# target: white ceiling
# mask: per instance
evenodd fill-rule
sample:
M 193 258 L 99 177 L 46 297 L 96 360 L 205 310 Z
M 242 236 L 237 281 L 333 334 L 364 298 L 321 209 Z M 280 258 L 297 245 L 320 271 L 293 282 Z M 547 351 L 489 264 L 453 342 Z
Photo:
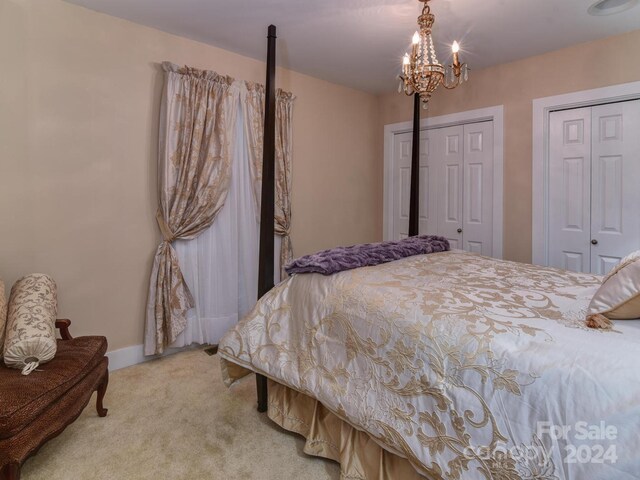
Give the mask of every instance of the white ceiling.
M 271 22 L 278 27 L 278 64 L 303 73 L 370 92 L 386 92 L 397 88 L 396 80 L 402 55 L 409 45 L 422 4 L 415 0 L 66 0 L 72 3 L 259 59 L 266 58 L 266 28 Z M 477 69 L 640 28 L 640 5 L 619 15 L 593 17 L 586 11 L 593 0 L 432 0 L 431 5 L 436 17 L 434 36 L 441 62 L 448 61 L 450 43 L 457 38 L 462 44 L 462 60 Z

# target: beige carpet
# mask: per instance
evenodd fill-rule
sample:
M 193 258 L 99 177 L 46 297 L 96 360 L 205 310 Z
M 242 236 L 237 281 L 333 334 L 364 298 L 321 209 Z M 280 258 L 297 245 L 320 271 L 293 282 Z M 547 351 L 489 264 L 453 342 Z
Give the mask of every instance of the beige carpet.
M 190 350 L 112 373 L 104 405 L 110 410 L 107 417 L 99 418 L 95 412 L 95 396 L 80 417 L 59 436 L 44 446 L 37 455 L 28 460 L 23 468 L 23 480 L 70 480 L 216 479 L 293 479 L 340 479 L 340 469 L 336 463 L 307 456 L 302 451 L 304 443 L 300 437 L 284 431 L 269 421 L 265 414 L 258 414 L 255 409 L 255 381 L 252 375 L 229 390 L 222 384 L 218 356 L 207 356 L 202 350 Z

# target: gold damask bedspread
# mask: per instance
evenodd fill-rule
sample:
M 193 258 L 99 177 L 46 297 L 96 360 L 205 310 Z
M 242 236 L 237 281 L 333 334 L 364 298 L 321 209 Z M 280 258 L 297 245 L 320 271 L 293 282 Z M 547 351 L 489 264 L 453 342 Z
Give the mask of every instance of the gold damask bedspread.
M 319 400 L 323 405 L 360 430 L 364 430 L 388 450 L 407 458 L 419 472 L 428 477 L 450 479 L 559 479 L 620 480 L 640 478 L 640 326 L 638 321 L 617 322 L 613 331 L 592 330 L 584 327 L 585 309 L 600 283 L 600 277 L 493 259 L 457 251 L 411 257 L 383 265 L 352 270 L 326 277 L 318 274 L 297 275 L 281 283 L 259 301 L 254 310 L 226 335 L 218 347 L 228 386 L 251 369 Z

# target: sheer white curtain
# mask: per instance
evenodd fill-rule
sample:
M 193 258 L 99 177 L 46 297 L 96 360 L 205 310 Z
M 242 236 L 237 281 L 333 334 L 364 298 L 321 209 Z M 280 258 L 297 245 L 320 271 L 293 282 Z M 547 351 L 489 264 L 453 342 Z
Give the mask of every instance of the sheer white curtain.
M 215 345 L 228 329 L 237 323 L 255 304 L 257 295 L 259 228 L 249 169 L 249 160 L 243 130 L 242 109 L 239 109 L 235 130 L 235 143 L 233 151 L 231 183 L 227 199 L 215 222 L 197 238 L 192 240 L 178 240 L 174 244 L 185 280 L 195 300 L 196 306 L 187 312 L 187 326 L 170 347 L 183 347 L 194 343 Z

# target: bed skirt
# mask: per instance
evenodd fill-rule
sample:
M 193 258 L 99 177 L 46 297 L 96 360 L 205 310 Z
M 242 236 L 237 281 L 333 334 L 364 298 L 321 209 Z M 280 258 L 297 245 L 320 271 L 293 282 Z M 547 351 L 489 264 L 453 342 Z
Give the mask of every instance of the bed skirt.
M 341 480 L 425 480 L 426 477 L 419 475 L 407 459 L 394 454 L 382 448 L 366 433 L 358 430 L 329 411 L 317 400 L 269 379 L 268 390 L 268 417 L 284 429 L 302 435 L 307 440 L 304 449 L 305 454 L 334 460 L 341 465 Z

